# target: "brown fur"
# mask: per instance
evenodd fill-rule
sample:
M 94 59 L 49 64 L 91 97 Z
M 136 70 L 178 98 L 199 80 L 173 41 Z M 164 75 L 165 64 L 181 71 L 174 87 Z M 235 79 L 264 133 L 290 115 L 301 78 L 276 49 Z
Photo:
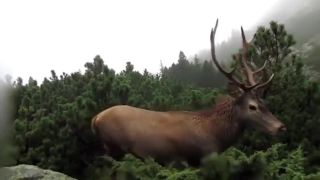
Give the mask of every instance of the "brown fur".
M 243 129 L 243 125 L 236 121 L 233 117 L 233 108 L 235 100 L 233 97 L 229 96 L 224 96 L 220 98 L 219 98 L 213 109 L 206 111 L 201 111 L 195 114 L 200 117 L 198 119 L 203 121 L 205 119 L 210 122 L 210 127 L 209 130 L 212 131 L 207 133 L 213 133 L 218 140 L 219 144 L 219 152 L 222 151 L 234 142 L 236 138 Z
M 272 80 L 273 76 L 264 83 L 256 83 L 253 76 L 255 72 L 246 63 L 245 58 L 247 47 L 245 36 L 242 28 L 241 28 L 244 50 L 242 61 L 243 67 L 246 71 L 246 75 L 248 84 L 240 82 L 233 74 L 234 71 L 226 72 L 219 64 L 215 55 L 214 38 L 218 23 L 218 19 L 215 27 L 211 32 L 210 38 L 211 44 L 212 59 L 220 72 L 224 74 L 230 81 L 228 89 L 230 94 L 234 97 L 228 96 L 221 98 L 211 110 L 194 112 L 180 111 L 162 112 L 154 111 L 122 105 L 112 107 L 101 112 L 92 119 L 92 128 L 102 140 L 107 151 L 114 158 L 120 158 L 126 153 L 131 153 L 138 157 L 144 158 L 151 157 L 159 161 L 185 160 L 194 165 L 199 164 L 201 158 L 206 155 L 212 152 L 220 152 L 226 149 L 236 140 L 247 125 L 266 132 L 270 134 L 275 134 L 285 129 L 284 125 L 275 117 L 269 111 L 263 102 L 257 95 L 256 90 L 265 86 Z
M 108 149 L 110 155 L 119 159 L 125 153 L 131 153 L 141 158 L 148 157 L 152 157 L 158 160 L 168 161 L 178 159 L 182 159 L 187 160 L 191 163 L 198 163 L 201 157 L 213 151 L 220 152 L 230 145 L 237 137 L 241 131 L 239 124 L 233 120 L 232 115 L 234 100 L 232 97 L 228 96 L 217 102 L 213 109 L 205 111 L 192 112 L 184 111 L 159 112 L 146 110 L 133 107 L 120 105 L 112 107 L 98 114 L 92 121 L 92 128 L 99 132 L 99 135 L 105 145 Z
M 95 124 L 95 121 L 97 117 L 97 115 L 95 116 L 91 119 L 91 130 L 93 133 L 93 134 L 97 135 Z

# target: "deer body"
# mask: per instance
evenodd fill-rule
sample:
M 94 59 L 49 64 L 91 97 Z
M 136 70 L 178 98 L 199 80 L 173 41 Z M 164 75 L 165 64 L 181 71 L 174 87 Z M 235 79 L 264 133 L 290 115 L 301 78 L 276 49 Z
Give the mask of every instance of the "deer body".
M 213 109 L 206 111 L 193 112 L 183 111 L 161 112 L 148 110 L 122 105 L 112 107 L 100 113 L 94 118 L 92 122 L 96 132 L 102 139 L 106 146 L 114 149 L 108 149 L 111 154 L 121 157 L 125 153 L 131 153 L 139 157 L 152 157 L 160 161 L 182 160 L 186 160 L 191 164 L 199 163 L 200 158 L 212 152 L 220 152 L 232 144 L 239 136 L 243 129 L 244 124 L 239 120 L 232 117 L 234 99 L 231 97 L 227 97 L 217 103 Z
M 233 144 L 238 139 L 245 128 L 250 127 L 274 135 L 281 131 L 285 130 L 285 126 L 270 112 L 263 101 L 259 96 L 261 90 L 272 80 L 273 75 L 264 83 L 260 82 L 262 78 L 257 78 L 257 75 L 265 69 L 266 63 L 262 67 L 257 70 L 253 70 L 248 59 L 248 45 L 241 27 L 243 45 L 242 58 L 237 59 L 241 65 L 241 75 L 247 80 L 243 83 L 234 75 L 235 69 L 230 72 L 225 71 L 219 64 L 215 55 L 214 38 L 218 23 L 218 19 L 216 25 L 210 36 L 211 44 L 212 59 L 220 72 L 226 76 L 229 80 L 229 85 L 236 89 L 238 93 L 228 93 L 234 97 L 227 96 L 218 101 L 212 109 L 207 111 L 190 112 L 184 111 L 159 112 L 121 105 L 112 107 L 101 112 L 92 119 L 92 128 L 100 138 L 107 152 L 116 159 L 121 157 L 126 153 L 131 153 L 138 157 L 142 158 L 151 157 L 161 162 L 176 160 L 186 160 L 191 164 L 198 165 L 202 157 L 212 152 L 221 152 Z

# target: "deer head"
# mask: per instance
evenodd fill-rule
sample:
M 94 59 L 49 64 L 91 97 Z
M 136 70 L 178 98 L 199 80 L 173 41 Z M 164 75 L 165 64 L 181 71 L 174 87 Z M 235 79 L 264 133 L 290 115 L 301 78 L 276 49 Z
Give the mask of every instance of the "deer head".
M 218 24 L 218 18 L 214 29 L 212 29 L 210 37 L 211 43 L 211 51 L 212 59 L 215 64 L 220 72 L 227 77 L 231 85 L 238 88 L 238 91 L 234 105 L 234 116 L 238 121 L 242 121 L 247 125 L 261 131 L 274 135 L 281 131 L 286 130 L 284 124 L 279 121 L 268 109 L 266 105 L 262 99 L 259 95 L 259 91 L 266 87 L 272 80 L 275 74 L 272 74 L 268 80 L 262 83 L 262 78 L 259 80 L 257 80 L 257 75 L 265 69 L 266 63 L 260 68 L 253 70 L 251 65 L 249 61 L 248 52 L 249 44 L 246 40 L 244 32 L 241 26 L 242 42 L 243 47 L 241 54 L 235 59 L 239 61 L 241 67 L 241 71 L 242 79 L 246 79 L 242 83 L 235 75 L 236 67 L 229 72 L 228 72 L 221 67 L 216 57 L 215 52 L 215 48 L 214 39 Z

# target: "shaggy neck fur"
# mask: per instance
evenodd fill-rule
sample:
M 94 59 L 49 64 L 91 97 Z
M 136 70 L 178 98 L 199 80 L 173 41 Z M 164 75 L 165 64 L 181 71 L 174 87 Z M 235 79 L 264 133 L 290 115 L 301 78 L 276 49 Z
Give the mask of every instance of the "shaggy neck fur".
M 215 138 L 219 146 L 219 152 L 223 151 L 234 143 L 237 139 L 243 130 L 243 126 L 241 122 L 237 120 L 236 116 L 234 114 L 234 107 L 235 99 L 230 96 L 227 96 L 220 99 L 211 110 L 207 111 L 199 112 L 197 114 L 197 119 L 201 120 L 204 129 Z

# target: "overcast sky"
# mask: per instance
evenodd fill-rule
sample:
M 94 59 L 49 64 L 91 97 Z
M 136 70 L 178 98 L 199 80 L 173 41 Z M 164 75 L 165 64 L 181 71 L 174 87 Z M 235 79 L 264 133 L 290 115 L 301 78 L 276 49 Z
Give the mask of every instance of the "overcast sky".
M 14 77 L 21 76 L 26 82 L 30 75 L 41 82 L 44 77 L 50 76 L 50 70 L 54 69 L 59 75 L 63 72 L 69 73 L 84 69 L 85 62 L 91 62 L 96 55 L 100 55 L 108 66 L 118 72 L 123 70 L 127 61 L 131 61 L 137 70 L 141 71 L 146 68 L 151 72 L 158 73 L 160 66 L 160 59 L 166 67 L 177 61 L 178 55 L 180 50 L 184 51 L 187 56 L 195 55 L 199 50 L 210 48 L 209 35 L 211 29 L 214 25 L 216 18 L 219 18 L 219 26 L 216 36 L 217 42 L 227 39 L 233 29 L 239 29 L 242 24 L 245 29 L 254 28 L 259 20 L 276 5 L 277 0 L 226 0 L 222 1 L 214 0 L 205 1 L 169 0 L 154 1 L 150 0 L 126 0 L 103 1 L 59 0 L 50 1 L 42 0 L 9 0 L 0 2 L 0 76 L 8 73 Z

